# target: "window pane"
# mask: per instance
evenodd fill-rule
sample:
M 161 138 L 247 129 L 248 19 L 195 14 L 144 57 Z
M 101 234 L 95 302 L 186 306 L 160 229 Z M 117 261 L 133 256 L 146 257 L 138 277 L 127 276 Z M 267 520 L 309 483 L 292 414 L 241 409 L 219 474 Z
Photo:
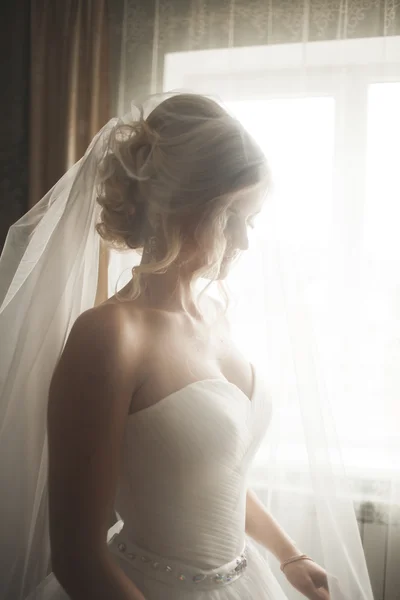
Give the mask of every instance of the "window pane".
M 400 82 L 374 84 L 369 86 L 368 95 L 368 126 L 365 223 L 364 236 L 364 250 L 374 258 L 381 258 L 396 259 L 400 258 L 399 228 L 400 216 L 400 179 L 399 175 L 400 153 Z

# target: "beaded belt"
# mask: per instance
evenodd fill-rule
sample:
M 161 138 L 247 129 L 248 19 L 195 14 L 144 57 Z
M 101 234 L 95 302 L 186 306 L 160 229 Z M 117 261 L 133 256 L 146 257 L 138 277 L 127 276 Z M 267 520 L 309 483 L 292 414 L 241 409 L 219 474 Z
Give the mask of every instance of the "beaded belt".
M 247 562 L 244 549 L 241 555 L 230 562 L 212 570 L 203 570 L 175 560 L 166 559 L 139 547 L 133 543 L 124 539 L 123 535 L 116 533 L 109 542 L 109 548 L 112 552 L 130 563 L 133 568 L 141 572 L 150 578 L 181 588 L 211 589 L 228 584 L 240 578 L 247 566 Z

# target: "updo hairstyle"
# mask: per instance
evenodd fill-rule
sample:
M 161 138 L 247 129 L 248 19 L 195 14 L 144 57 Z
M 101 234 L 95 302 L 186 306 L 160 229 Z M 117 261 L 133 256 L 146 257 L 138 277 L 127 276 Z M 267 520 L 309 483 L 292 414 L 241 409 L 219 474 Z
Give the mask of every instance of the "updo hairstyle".
M 194 241 L 193 252 L 204 252 L 204 266 L 193 274 L 193 280 L 203 276 L 216 279 L 226 246 L 225 229 L 228 216 L 227 210 L 232 202 L 235 192 L 269 182 L 269 174 L 265 156 L 254 140 L 239 122 L 215 101 L 205 96 L 184 93 L 170 96 L 153 109 L 146 119 L 141 109 L 139 119 L 128 123 L 122 121 L 115 126 L 110 136 L 106 153 L 100 165 L 100 181 L 97 201 L 102 208 L 97 230 L 101 237 L 119 250 L 133 249 L 140 250 L 150 243 L 157 246 L 153 261 L 133 268 L 134 297 L 140 293 L 141 274 L 164 272 L 180 255 L 183 241 L 189 237 Z

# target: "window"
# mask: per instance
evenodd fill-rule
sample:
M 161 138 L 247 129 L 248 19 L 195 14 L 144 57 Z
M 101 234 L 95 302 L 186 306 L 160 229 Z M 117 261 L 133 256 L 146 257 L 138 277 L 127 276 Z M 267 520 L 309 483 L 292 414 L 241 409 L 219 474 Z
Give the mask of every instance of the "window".
M 243 305 L 238 305 L 233 327 L 236 338 L 250 359 L 268 355 L 268 345 L 259 333 L 266 318 L 266 302 L 270 321 L 269 328 L 279 354 L 279 325 L 272 321 L 285 318 L 260 284 L 267 262 L 275 260 L 267 254 L 274 240 L 280 243 L 300 274 L 313 314 L 316 342 L 324 347 L 329 320 L 324 307 L 326 277 L 330 276 L 330 253 L 335 252 L 334 261 L 343 301 L 354 305 L 358 329 L 354 327 L 337 367 L 340 372 L 327 374 L 327 384 L 339 376 L 340 386 L 334 407 L 347 468 L 369 473 L 389 467 L 388 454 L 396 445 L 395 436 L 400 416 L 397 402 L 399 383 L 396 367 L 400 358 L 400 301 L 400 279 L 399 258 L 400 178 L 398 174 L 400 154 L 400 37 L 385 38 L 385 53 L 380 38 L 249 48 L 239 48 L 170 54 L 165 57 L 164 89 L 187 89 L 220 97 L 257 139 L 269 158 L 275 181 L 275 202 L 263 214 L 257 228 L 255 246 L 259 251 L 247 253 L 230 278 L 232 290 L 245 290 Z M 282 460 L 302 464 L 300 432 L 294 429 L 296 406 L 288 403 L 287 442 L 282 449 Z M 275 212 L 274 229 L 270 226 L 269 209 Z M 286 389 L 295 395 L 295 382 L 291 381 Z M 387 414 L 399 416 L 388 423 Z

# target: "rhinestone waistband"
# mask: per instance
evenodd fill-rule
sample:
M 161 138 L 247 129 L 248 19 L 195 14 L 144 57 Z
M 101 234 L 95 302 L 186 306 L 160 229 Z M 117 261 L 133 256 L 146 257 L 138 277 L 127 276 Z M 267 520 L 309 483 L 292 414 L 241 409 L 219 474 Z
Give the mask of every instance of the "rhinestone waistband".
M 239 556 L 230 562 L 212 570 L 203 570 L 183 563 L 179 561 L 166 559 L 148 551 L 125 539 L 123 534 L 115 534 L 109 542 L 109 550 L 131 564 L 132 568 L 141 572 L 150 578 L 181 588 L 211 589 L 229 584 L 241 577 L 247 566 L 247 562 L 245 548 Z

